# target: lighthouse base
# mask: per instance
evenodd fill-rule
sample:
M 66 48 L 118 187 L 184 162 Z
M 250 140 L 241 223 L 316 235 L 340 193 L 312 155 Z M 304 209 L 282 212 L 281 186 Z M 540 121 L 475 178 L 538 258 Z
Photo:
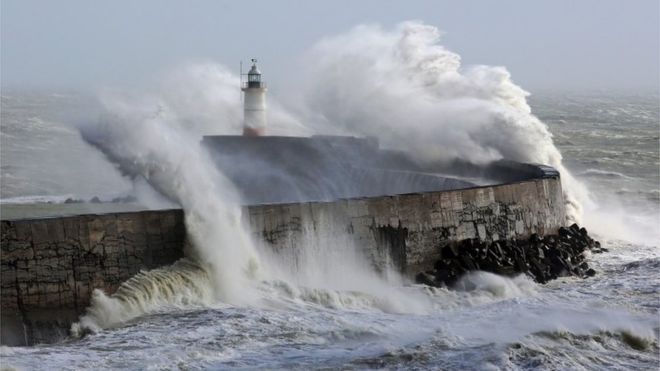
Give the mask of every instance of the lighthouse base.
M 243 136 L 250 137 L 256 137 L 263 136 L 265 133 L 265 128 L 256 128 L 244 127 L 243 130 Z

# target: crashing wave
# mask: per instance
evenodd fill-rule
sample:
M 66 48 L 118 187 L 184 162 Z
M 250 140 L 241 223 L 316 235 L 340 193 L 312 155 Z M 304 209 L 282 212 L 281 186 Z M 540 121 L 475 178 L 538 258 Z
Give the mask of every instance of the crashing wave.
M 108 328 L 124 323 L 141 315 L 155 311 L 164 307 L 177 307 L 195 305 L 208 305 L 216 301 L 212 289 L 211 278 L 207 269 L 201 264 L 189 259 L 184 258 L 169 266 L 147 271 L 142 271 L 120 285 L 116 292 L 109 296 L 97 288 L 92 294 L 91 301 L 86 313 L 71 328 L 72 335 L 77 336 L 83 335 L 87 332 L 96 332 L 101 329 Z

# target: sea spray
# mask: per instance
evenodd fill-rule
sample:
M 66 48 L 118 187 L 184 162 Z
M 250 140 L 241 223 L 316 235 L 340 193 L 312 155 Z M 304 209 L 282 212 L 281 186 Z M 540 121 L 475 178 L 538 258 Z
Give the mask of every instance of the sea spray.
M 196 261 L 184 258 L 169 266 L 147 271 L 142 271 L 120 285 L 116 292 L 109 297 L 101 290 L 95 289 L 92 295 L 90 304 L 86 314 L 81 317 L 78 322 L 73 324 L 70 332 L 75 336 L 81 336 L 87 331 L 95 332 L 101 329 L 118 325 L 141 315 L 165 307 L 177 306 L 208 305 L 214 303 L 216 299 L 212 289 L 213 285 L 208 270 Z
M 551 134 L 545 125 L 532 114 L 526 99 L 528 93 L 515 84 L 505 68 L 479 65 L 463 67 L 459 55 L 448 50 L 439 44 L 440 31 L 435 27 L 418 22 L 403 22 L 390 31 L 375 25 L 361 25 L 346 33 L 324 39 L 315 46 L 307 56 L 308 68 L 305 91 L 308 115 L 318 131 L 346 133 L 378 137 L 384 146 L 410 152 L 420 161 L 433 162 L 459 159 L 481 164 L 504 158 L 517 161 L 552 165 L 560 171 L 565 192 L 568 214 L 572 220 L 579 221 L 581 214 L 581 203 L 588 202 L 588 195 L 583 186 L 575 180 L 562 164 L 562 156 L 553 143 Z
M 458 290 L 471 291 L 478 291 L 487 292 L 496 297 L 505 298 L 520 297 L 532 295 L 536 293 L 536 286 L 530 278 L 524 275 L 519 275 L 513 278 L 509 278 L 491 273 L 479 271 L 474 271 L 466 274 L 457 282 L 454 288 Z
M 3 365 L 12 364 L 23 370 L 46 365 L 52 369 L 127 368 L 168 368 L 175 364 L 190 368 L 232 368 L 238 364 L 248 368 L 314 368 L 321 364 L 329 368 L 369 368 L 470 369 L 489 365 L 502 369 L 536 368 L 555 369 L 651 369 L 658 365 L 658 308 L 657 291 L 658 253 L 656 236 L 653 246 L 614 243 L 609 253 L 595 256 L 593 260 L 599 271 L 598 279 L 579 280 L 561 279 L 544 286 L 522 281 L 523 286 L 532 285 L 535 295 L 507 297 L 516 290 L 493 289 L 492 285 L 509 286 L 508 280 L 486 275 L 481 277 L 493 281 L 481 287 L 487 290 L 460 291 L 416 286 L 408 288 L 428 291 L 438 309 L 431 315 L 392 315 L 375 310 L 368 311 L 338 310 L 333 308 L 353 308 L 364 303 L 350 302 L 338 295 L 336 305 L 316 305 L 299 285 L 287 284 L 293 291 L 290 310 L 233 307 L 166 313 L 141 320 L 133 326 L 79 342 L 68 342 L 32 347 L 0 347 Z M 586 119 L 582 111 L 564 110 L 565 116 L 574 117 L 565 127 L 581 128 L 584 122 L 602 122 L 602 112 L 622 104 L 617 98 L 598 106 L 598 118 Z M 635 122 L 616 125 L 605 125 L 605 131 L 615 133 L 640 127 Z M 575 142 L 577 147 L 586 150 L 613 144 Z M 652 160 L 651 170 L 644 177 L 653 183 L 657 177 L 657 164 Z M 593 160 L 598 155 L 581 153 L 574 160 Z M 633 162 L 623 168 L 645 170 L 641 162 Z M 638 221 L 622 211 L 621 217 L 632 224 Z M 653 129 L 649 135 L 656 135 L 657 114 L 653 114 Z M 574 107 L 584 105 L 584 100 L 575 97 Z M 649 223 L 649 229 L 657 234 L 657 223 Z M 657 113 L 657 96 L 653 103 L 653 112 Z M 343 238 L 336 238 L 336 243 L 341 249 Z M 593 183 L 602 184 L 602 178 L 593 178 Z M 652 155 L 657 159 L 657 144 Z M 612 212 L 610 208 L 603 208 L 603 213 Z M 653 201 L 653 210 L 657 211 L 657 202 Z M 621 149 L 612 148 L 623 156 Z M 569 135 L 578 136 L 576 130 Z
M 361 26 L 346 34 L 322 40 L 307 57 L 317 62 L 310 65 L 304 113 L 310 128 L 302 127 L 299 120 L 275 103 L 273 133 L 300 134 L 307 132 L 325 133 L 332 132 L 377 136 L 385 147 L 410 151 L 419 161 L 432 162 L 463 159 L 478 163 L 484 163 L 503 158 L 554 165 L 562 174 L 569 215 L 575 220 L 579 218 L 581 203 L 589 202 L 586 191 L 564 168 L 561 157 L 546 126 L 533 115 L 526 101 L 527 93 L 512 82 L 509 73 L 502 67 L 476 66 L 462 68 L 459 56 L 438 45 L 439 32 L 436 28 L 416 22 L 400 24 L 394 31 L 385 31 L 376 26 Z M 134 99 L 129 103 L 110 100 L 111 126 L 85 132 L 86 138 L 104 151 L 125 173 L 144 177 L 150 184 L 182 206 L 186 213 L 186 223 L 196 256 L 209 269 L 216 297 L 231 303 L 253 303 L 256 297 L 249 280 L 258 272 L 257 256 L 241 223 L 238 196 L 231 183 L 217 171 L 198 144 L 202 133 L 233 133 L 240 128 L 240 105 L 234 94 L 238 79 L 224 67 L 207 64 L 189 67 L 165 82 L 159 93 L 147 99 Z M 288 260 L 282 252 L 261 260 L 260 275 L 266 280 L 265 287 L 276 287 L 304 301 L 325 302 L 317 298 L 327 294 L 332 306 L 349 303 L 340 296 L 352 292 L 376 298 L 376 306 L 386 311 L 426 311 L 427 305 L 394 292 L 404 281 L 390 272 L 384 280 L 367 259 L 359 254 L 359 242 L 345 242 L 346 230 L 321 235 L 331 229 L 332 222 L 320 222 L 305 231 L 303 239 L 297 245 L 302 250 Z
M 166 80 L 166 86 L 186 89 L 163 89 L 157 94 L 145 97 L 132 97 L 128 100 L 115 97 L 104 98 L 108 113 L 100 125 L 84 128 L 83 136 L 103 151 L 126 175 L 146 179 L 149 184 L 184 208 L 189 238 L 195 248 L 191 252 L 209 271 L 216 298 L 231 303 L 254 303 L 256 298 L 249 281 L 257 271 L 256 253 L 241 223 L 239 197 L 231 182 L 219 172 L 199 144 L 201 134 L 211 128 L 215 116 L 222 133 L 237 128 L 236 104 L 231 101 L 228 87 L 236 80 L 226 69 L 207 65 L 187 68 L 188 73 Z M 308 300 L 330 293 L 341 295 L 352 292 L 372 296 L 381 310 L 399 312 L 423 312 L 428 310 L 427 298 L 411 298 L 410 294 L 400 294 L 392 287 L 401 287 L 404 281 L 392 270 L 377 272 L 367 257 L 361 256 L 361 246 L 347 236 L 346 231 L 333 231 L 332 220 L 319 220 L 315 225 L 307 226 L 294 261 L 274 255 L 260 273 L 269 279 L 298 287 L 299 297 Z M 496 103 L 470 98 L 463 99 L 475 114 L 472 119 L 507 111 L 498 106 L 509 100 L 512 106 L 519 107 L 522 103 L 499 93 Z M 442 153 L 462 155 L 461 142 L 452 142 L 453 148 L 440 140 L 441 146 L 426 154 L 417 152 L 421 160 L 443 159 Z M 471 149 L 466 152 L 485 156 L 472 160 L 483 163 L 503 156 L 486 147 L 482 152 Z M 364 113 L 345 111 L 345 115 L 373 119 L 380 116 L 370 111 Z M 430 123 L 429 119 L 438 112 L 427 107 L 419 113 L 427 116 L 420 121 Z M 394 130 L 386 145 L 391 145 L 397 135 L 406 143 L 405 132 Z M 434 102 L 457 115 L 462 112 L 451 104 L 445 104 Z M 286 275 L 267 274 L 278 270 Z M 536 128 L 542 138 L 547 132 Z M 400 112 L 401 120 L 408 119 Z M 423 130 L 415 134 L 425 136 Z M 521 110 L 511 110 L 515 115 Z
M 339 309 L 377 310 L 390 313 L 429 313 L 432 309 L 430 298 L 421 291 L 407 288 L 408 283 L 395 268 L 388 251 L 368 248 L 346 229 L 346 225 L 342 221 L 342 209 L 328 210 L 312 207 L 303 211 L 300 228 L 288 235 L 274 253 L 266 245 L 260 255 L 269 263 L 271 280 L 261 287 L 265 302 L 274 303 L 283 299 L 288 299 Z
M 183 207 L 188 238 L 193 247 L 190 254 L 208 274 L 214 299 L 232 303 L 248 303 L 254 300 L 249 283 L 257 273 L 258 259 L 249 236 L 242 225 L 239 198 L 232 183 L 216 170 L 215 166 L 201 146 L 198 137 L 181 126 L 182 122 L 175 112 L 162 101 L 153 98 L 127 101 L 119 97 L 104 100 L 109 113 L 98 125 L 82 127 L 82 134 L 86 141 L 97 147 L 124 173 L 134 177 L 142 177 L 161 193 Z M 113 312 L 113 308 L 107 311 L 93 307 L 107 305 L 116 306 L 116 301 L 101 300 L 102 296 L 97 295 L 98 300 L 94 301 L 83 324 L 96 321 L 99 326 L 110 324 L 114 319 L 126 320 L 128 316 L 124 314 L 112 317 L 94 316 L 100 313 Z M 146 274 L 132 280 L 132 287 L 124 286 L 127 290 L 150 290 L 150 285 L 139 283 L 145 280 L 159 284 L 171 284 L 175 279 L 153 279 L 152 274 Z M 161 294 L 145 294 L 141 296 L 159 303 L 163 297 Z M 122 302 L 125 290 L 112 296 Z M 162 274 L 180 275 L 176 270 L 165 270 Z M 141 303 L 139 308 L 149 308 L 154 305 Z M 141 313 L 137 310 L 130 310 L 132 317 Z
M 298 247 L 300 256 L 295 265 L 284 255 L 260 261 L 241 220 L 240 196 L 234 186 L 214 165 L 200 143 L 202 133 L 208 129 L 214 113 L 222 130 L 229 130 L 235 126 L 235 110 L 230 107 L 209 109 L 213 102 L 219 106 L 230 105 L 225 86 L 234 80 L 222 67 L 202 66 L 185 69 L 193 72 L 176 76 L 167 80 L 170 87 L 185 87 L 182 99 L 177 99 L 177 93 L 167 88 L 156 94 L 132 95 L 105 94 L 102 98 L 107 113 L 98 124 L 81 127 L 83 138 L 101 151 L 124 174 L 143 187 L 145 182 L 173 202 L 184 208 L 189 241 L 193 248 L 188 251 L 189 258 L 199 263 L 198 282 L 179 279 L 181 263 L 166 269 L 142 273 L 125 283 L 115 294 L 108 296 L 96 290 L 89 311 L 73 329 L 75 333 L 112 326 L 163 306 L 183 304 L 175 292 L 177 287 L 189 294 L 199 292 L 203 294 L 198 300 L 183 295 L 190 304 L 210 303 L 203 285 L 211 284 L 212 299 L 234 304 L 256 304 L 259 294 L 265 304 L 287 300 L 288 293 L 297 292 L 296 299 L 328 306 L 354 306 L 400 312 L 421 310 L 415 300 L 401 296 L 390 286 L 397 275 L 390 272 L 390 280 L 383 280 L 369 263 L 362 257 L 359 246 L 343 240 L 346 231 L 335 231 L 330 220 L 321 219 L 306 227 L 303 240 Z M 257 276 L 264 280 L 259 293 L 253 290 Z M 207 88 L 200 82 L 209 76 L 214 77 Z M 202 96 L 190 107 L 185 101 L 195 101 L 189 96 Z M 396 285 L 400 287 L 402 283 L 399 276 Z M 289 287 L 284 292 L 276 288 Z
M 201 61 L 180 66 L 164 76 L 159 76 L 159 80 L 152 85 L 153 90 L 149 94 L 158 99 L 159 103 L 176 113 L 180 126 L 190 132 L 200 136 L 205 135 L 237 135 L 242 132 L 243 116 L 243 106 L 241 101 L 239 76 L 224 65 L 216 63 Z M 274 97 L 269 97 L 267 114 L 268 128 L 268 135 L 290 135 L 301 136 L 313 134 L 301 122 Z M 138 98 L 142 99 L 143 92 Z

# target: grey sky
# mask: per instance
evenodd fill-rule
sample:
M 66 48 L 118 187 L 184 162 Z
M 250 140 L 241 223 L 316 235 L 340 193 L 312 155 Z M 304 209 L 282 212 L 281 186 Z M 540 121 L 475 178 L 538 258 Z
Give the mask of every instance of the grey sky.
M 388 28 L 404 20 L 419 19 L 446 32 L 442 43 L 462 56 L 464 64 L 504 65 L 511 71 L 514 80 L 528 90 L 551 88 L 587 89 L 659 89 L 659 4 L 658 0 L 442 1 L 218 1 L 107 0 L 103 1 L 76 0 L 61 1 L 1 0 L 1 77 L 3 86 L 34 86 L 93 89 L 109 85 L 135 83 L 152 78 L 160 72 L 188 61 L 213 60 L 238 70 L 238 60 L 258 56 L 263 62 L 263 68 L 272 84 L 296 72 L 302 53 L 322 37 L 344 32 L 359 23 L 379 23 Z

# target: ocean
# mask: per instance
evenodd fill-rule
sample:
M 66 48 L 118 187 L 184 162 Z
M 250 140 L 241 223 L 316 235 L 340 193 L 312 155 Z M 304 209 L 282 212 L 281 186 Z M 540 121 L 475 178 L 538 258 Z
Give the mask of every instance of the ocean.
M 257 298 L 246 304 L 227 303 L 207 297 L 146 305 L 139 313 L 83 337 L 45 345 L 0 348 L 2 368 L 26 370 L 49 369 L 73 370 L 106 369 L 163 370 L 240 369 L 392 369 L 501 370 L 562 369 L 597 370 L 659 369 L 660 365 L 660 102 L 657 93 L 644 94 L 564 92 L 545 92 L 530 96 L 531 112 L 547 125 L 568 169 L 589 191 L 590 199 L 584 209 L 584 224 L 609 252 L 589 256 L 589 263 L 598 273 L 594 278 L 562 278 L 541 286 L 524 276 L 509 278 L 481 272 L 463 278 L 476 284 L 473 291 L 457 291 L 365 277 L 352 288 L 266 278 L 256 283 L 251 294 Z M 163 206 L 163 201 L 148 193 L 146 184 L 136 184 L 121 175 L 105 156 L 82 140 L 75 124 L 97 114 L 97 101 L 79 93 L 6 91 L 2 93 L 0 136 L 0 211 L 2 219 Z M 138 195 L 141 203 L 64 203 L 68 200 L 107 200 L 128 195 Z

